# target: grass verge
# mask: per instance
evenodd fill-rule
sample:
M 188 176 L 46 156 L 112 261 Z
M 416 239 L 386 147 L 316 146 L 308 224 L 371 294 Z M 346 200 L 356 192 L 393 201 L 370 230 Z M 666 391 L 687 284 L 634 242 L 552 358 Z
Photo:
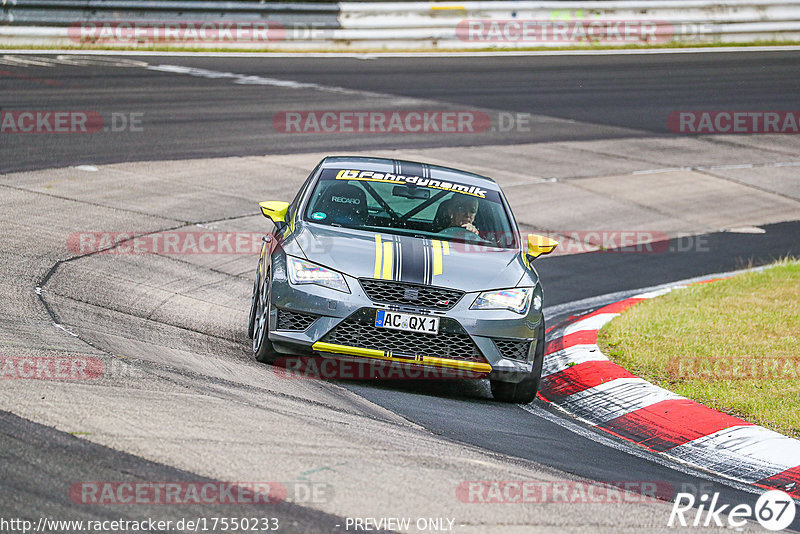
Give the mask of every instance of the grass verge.
M 794 437 L 800 437 L 800 260 L 784 260 L 761 272 L 752 272 L 712 283 L 699 284 L 639 303 L 605 326 L 599 334 L 599 344 L 605 355 L 633 373 L 667 389 L 721 411 Z

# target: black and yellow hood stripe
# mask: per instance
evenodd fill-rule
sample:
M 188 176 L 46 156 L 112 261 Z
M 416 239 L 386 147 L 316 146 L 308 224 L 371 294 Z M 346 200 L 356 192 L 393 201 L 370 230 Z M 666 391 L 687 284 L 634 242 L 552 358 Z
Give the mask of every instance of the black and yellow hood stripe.
M 450 256 L 449 242 L 440 240 L 432 240 L 393 235 L 389 236 L 379 234 L 375 234 L 375 258 L 373 275 L 375 279 L 392 280 L 430 285 L 434 283 L 435 277 L 444 274 L 444 256 Z

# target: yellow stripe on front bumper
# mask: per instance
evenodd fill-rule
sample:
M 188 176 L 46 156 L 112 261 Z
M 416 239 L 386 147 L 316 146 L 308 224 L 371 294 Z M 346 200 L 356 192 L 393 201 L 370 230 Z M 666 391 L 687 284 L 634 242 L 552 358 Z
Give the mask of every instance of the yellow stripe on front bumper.
M 312 345 L 312 349 L 321 352 L 363 357 L 401 363 L 431 366 L 473 371 L 473 372 L 488 373 L 492 371 L 491 365 L 487 363 L 474 362 L 433 357 L 421 356 L 414 360 L 394 357 L 385 351 L 348 346 L 323 342 L 317 342 Z

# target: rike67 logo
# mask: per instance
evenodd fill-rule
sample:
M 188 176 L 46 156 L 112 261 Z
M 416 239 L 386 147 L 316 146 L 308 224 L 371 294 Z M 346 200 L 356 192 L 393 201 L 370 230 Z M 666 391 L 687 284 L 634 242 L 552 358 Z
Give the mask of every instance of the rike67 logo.
M 761 526 L 772 531 L 780 531 L 790 526 L 794 520 L 796 513 L 796 504 L 791 496 L 781 490 L 771 490 L 760 496 L 753 507 L 747 504 L 741 504 L 733 506 L 729 504 L 719 504 L 719 493 L 715 493 L 711 496 L 703 493 L 698 500 L 692 493 L 677 493 L 668 522 L 668 526 L 721 527 L 725 527 L 741 530 L 747 523 L 747 518 L 755 517 Z

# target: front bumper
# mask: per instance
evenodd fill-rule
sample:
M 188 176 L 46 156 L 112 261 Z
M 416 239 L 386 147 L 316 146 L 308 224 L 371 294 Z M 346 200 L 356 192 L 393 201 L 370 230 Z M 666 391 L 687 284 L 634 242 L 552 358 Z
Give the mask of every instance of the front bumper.
M 532 371 L 537 335 L 541 320 L 541 310 L 530 310 L 526 316 L 503 310 L 469 310 L 478 293 L 467 293 L 448 311 L 435 311 L 409 306 L 373 302 L 363 290 L 358 279 L 344 275 L 350 290 L 349 294 L 315 285 L 292 286 L 287 280 L 281 265 L 274 265 L 271 293 L 270 338 L 277 351 L 288 354 L 304 355 L 315 353 L 337 357 L 358 358 L 468 372 L 500 381 L 519 382 Z M 462 354 L 452 358 L 446 345 L 437 350 L 428 348 L 421 354 L 418 346 L 379 346 L 381 342 L 367 336 L 351 336 L 347 339 L 334 335 L 340 326 L 345 327 L 357 320 L 362 328 L 367 328 L 378 309 L 390 309 L 419 314 L 430 314 L 440 317 L 440 334 L 458 333 L 474 343 L 474 353 L 468 357 Z M 286 329 L 286 312 L 312 316 L 308 327 L 300 320 L 294 330 Z M 508 347 L 515 347 L 514 357 L 508 357 Z M 281 318 L 281 328 L 277 319 L 280 312 Z
M 354 356 L 395 363 L 411 365 L 428 366 L 470 372 L 478 374 L 489 374 L 492 370 L 491 364 L 481 362 L 464 361 L 420 355 L 411 358 L 393 355 L 392 351 L 369 349 L 345 345 L 322 342 L 316 342 L 311 346 L 314 351 L 326 354 Z

